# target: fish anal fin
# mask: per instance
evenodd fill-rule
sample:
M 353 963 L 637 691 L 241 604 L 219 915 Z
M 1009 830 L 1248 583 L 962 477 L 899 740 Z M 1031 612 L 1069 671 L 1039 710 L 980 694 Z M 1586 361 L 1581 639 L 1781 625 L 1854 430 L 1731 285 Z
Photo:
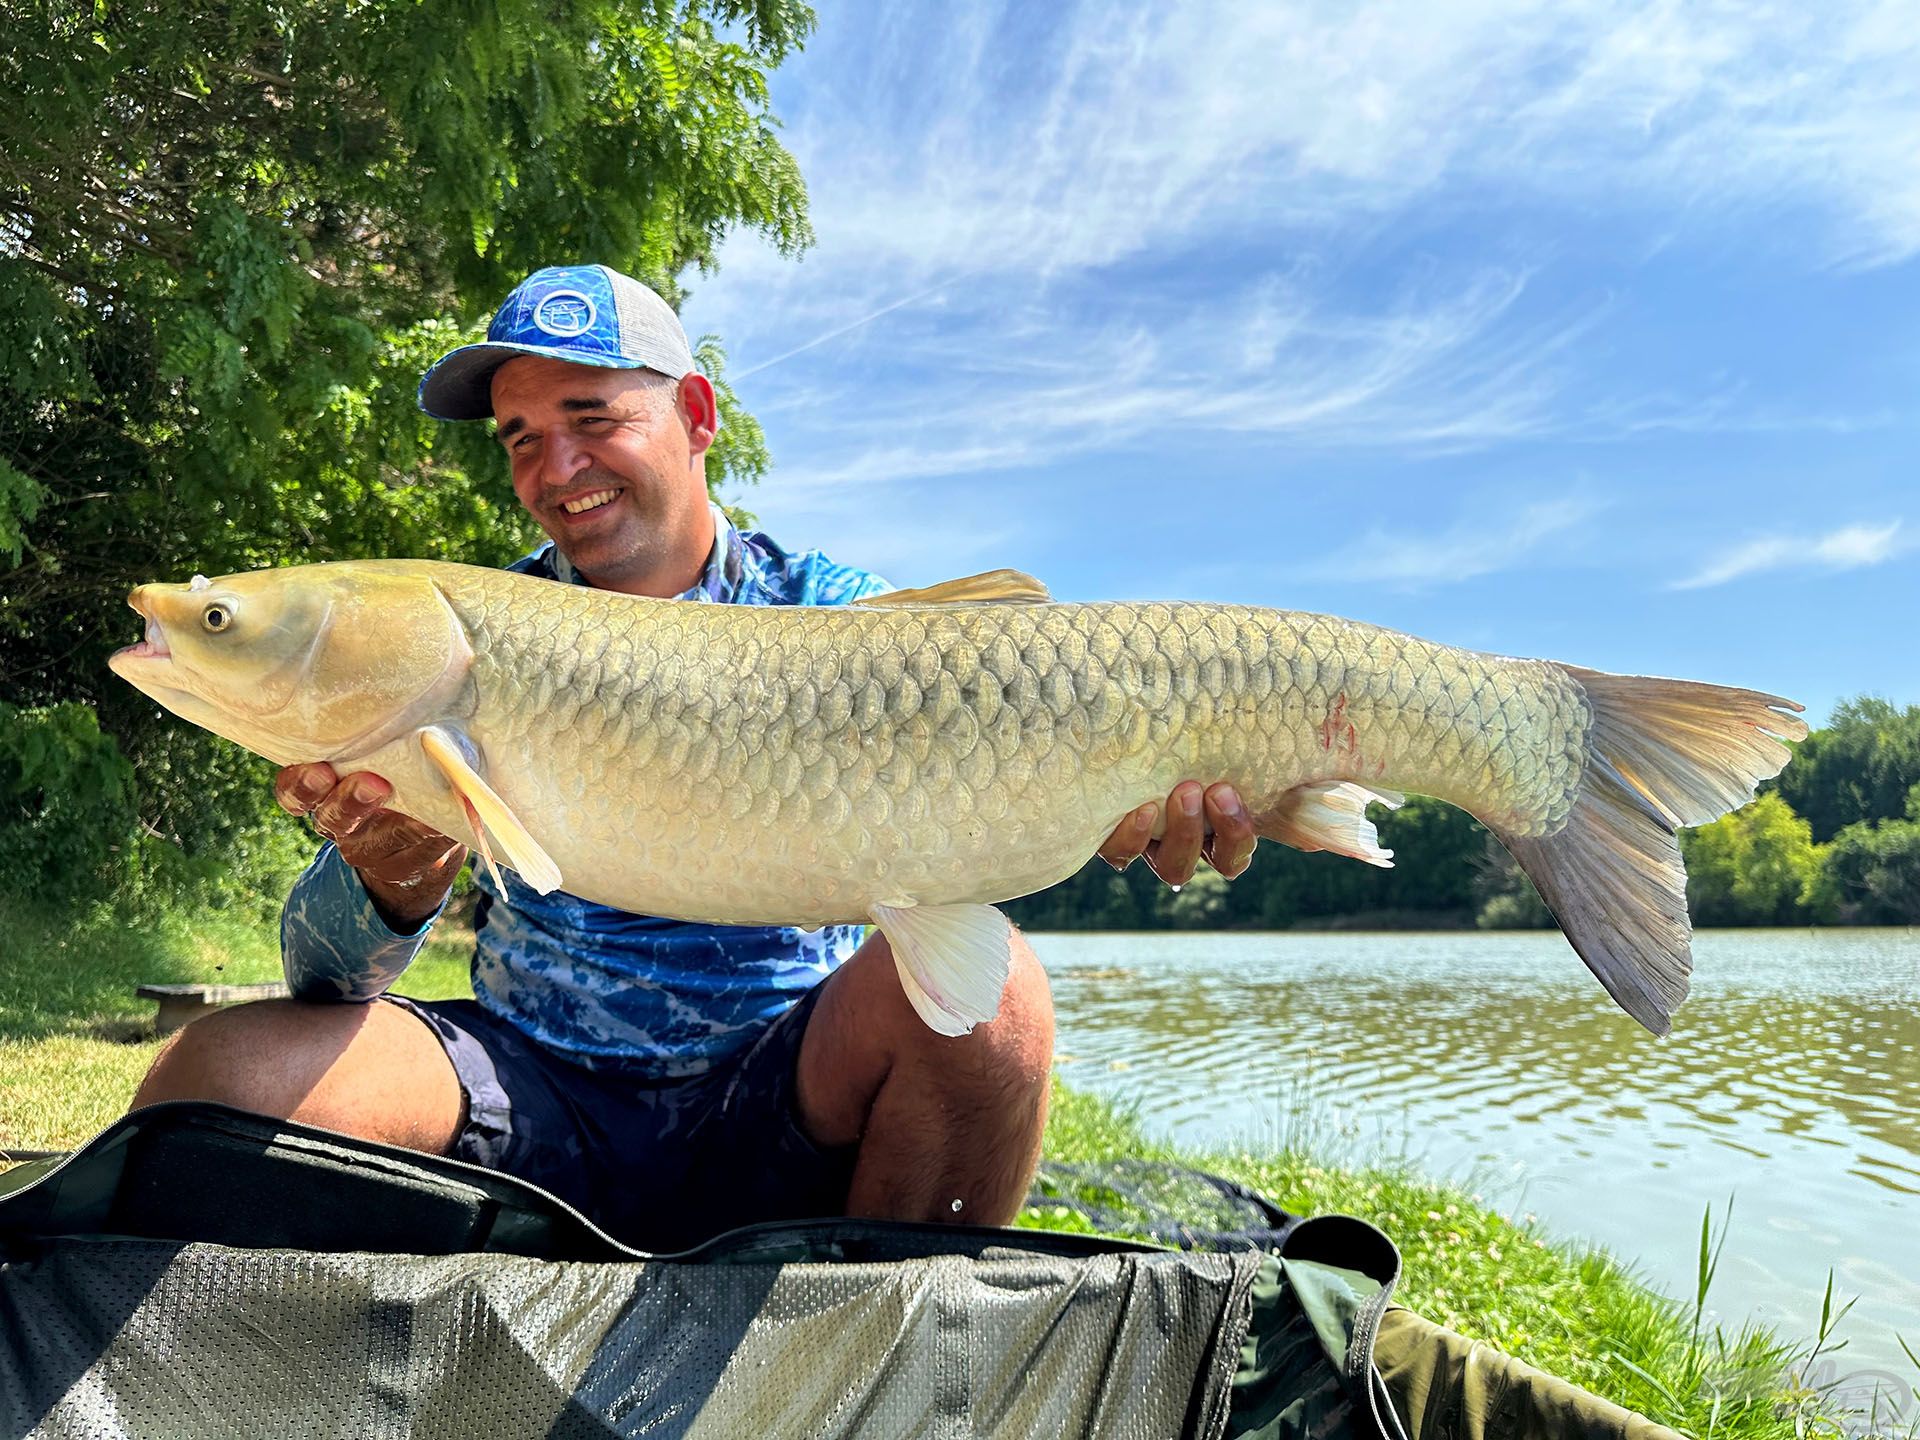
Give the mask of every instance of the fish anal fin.
M 441 726 L 426 726 L 417 733 L 422 749 L 459 797 L 475 832 L 476 846 L 492 872 L 497 886 L 501 883 L 487 833 L 497 840 L 508 864 L 528 884 L 543 895 L 559 888 L 562 878 L 559 869 L 502 798 L 491 788 L 468 758 L 468 745 L 452 732 Z
M 889 942 L 904 991 L 916 1012 L 938 1034 L 959 1037 L 996 1016 L 1011 970 L 1012 924 L 995 906 L 970 903 L 922 906 L 909 899 L 874 904 L 872 918 Z
M 1398 809 L 1405 797 L 1397 792 L 1370 789 L 1352 782 L 1338 781 L 1298 786 L 1284 793 L 1278 803 L 1254 815 L 1256 834 L 1303 851 L 1327 851 L 1382 868 L 1392 868 L 1392 851 L 1380 847 L 1376 828 L 1365 812 L 1371 802 Z
M 855 600 L 850 604 L 872 608 L 899 606 L 1002 603 L 1045 603 L 1053 598 L 1044 584 L 1025 572 L 1003 568 L 915 589 L 898 590 Z

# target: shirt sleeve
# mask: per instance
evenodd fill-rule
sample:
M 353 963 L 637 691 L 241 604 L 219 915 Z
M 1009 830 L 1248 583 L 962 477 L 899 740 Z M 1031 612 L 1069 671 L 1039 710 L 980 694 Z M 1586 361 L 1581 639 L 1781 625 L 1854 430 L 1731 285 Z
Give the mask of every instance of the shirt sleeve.
M 410 935 L 394 932 L 380 915 L 356 872 L 341 858 L 336 847 L 329 842 L 295 884 L 282 911 L 281 930 L 283 968 L 291 993 L 299 999 L 369 1001 L 384 993 L 409 966 L 424 943 L 439 910 Z

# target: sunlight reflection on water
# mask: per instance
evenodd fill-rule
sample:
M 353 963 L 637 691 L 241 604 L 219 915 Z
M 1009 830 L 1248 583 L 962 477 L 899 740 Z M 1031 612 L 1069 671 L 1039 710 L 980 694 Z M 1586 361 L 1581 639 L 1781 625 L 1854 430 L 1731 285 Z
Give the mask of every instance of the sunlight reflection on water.
M 1616 1010 L 1557 933 L 1041 935 L 1033 940 L 1054 981 L 1061 1076 L 1075 1087 L 1137 1103 L 1149 1127 L 1191 1147 L 1301 1143 L 1347 1159 L 1387 1154 L 1472 1185 L 1505 1209 L 1536 1212 L 1555 1233 L 1607 1245 L 1671 1293 L 1690 1293 L 1702 1210 L 1735 1197 L 1734 1226 L 1714 1298 L 1721 1315 L 1772 1320 L 1797 1339 L 1812 1332 L 1829 1268 L 1838 1288 L 1861 1296 L 1846 1330 L 1857 1363 L 1911 1371 L 1892 1336 L 1897 1329 L 1920 1349 L 1920 935 L 1901 930 L 1704 932 L 1696 938 L 1694 990 L 1666 1041 L 1655 1040 Z

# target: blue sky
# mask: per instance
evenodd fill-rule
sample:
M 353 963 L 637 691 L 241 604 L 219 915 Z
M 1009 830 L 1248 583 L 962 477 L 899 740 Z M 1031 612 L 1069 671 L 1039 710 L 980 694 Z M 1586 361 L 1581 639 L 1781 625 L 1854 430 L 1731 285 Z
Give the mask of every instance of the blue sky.
M 1004 564 L 1031 570 L 1064 599 L 1206 598 L 1333 612 L 1472 647 L 1759 686 L 1803 700 L 1817 721 L 1842 695 L 1920 699 L 1920 12 L 1912 4 L 1624 5 L 1577 0 L 1351 5 L 1062 3 L 822 5 L 819 32 L 773 79 L 774 106 L 807 179 L 819 244 L 795 262 L 739 235 L 683 308 L 689 331 L 723 336 L 738 392 L 767 428 L 775 473 L 741 500 L 790 548 L 818 547 L 912 585 Z

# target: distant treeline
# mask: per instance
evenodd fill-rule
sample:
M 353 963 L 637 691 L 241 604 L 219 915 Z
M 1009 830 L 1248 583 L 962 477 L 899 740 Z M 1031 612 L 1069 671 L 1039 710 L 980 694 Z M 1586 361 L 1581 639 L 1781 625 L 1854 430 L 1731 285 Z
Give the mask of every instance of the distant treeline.
M 1682 833 L 1690 909 L 1699 925 L 1920 924 L 1920 705 L 1899 709 L 1880 698 L 1864 697 L 1842 702 L 1829 725 L 1798 746 L 1794 760 L 1753 804 L 1706 827 Z M 1374 811 L 1383 845 L 1395 852 L 1395 868 L 1384 870 L 1336 857 L 1262 844 L 1249 871 L 1231 884 L 1204 868 L 1176 894 L 1138 863 L 1124 875 L 1095 859 L 1067 882 L 1004 907 L 1030 929 L 1268 928 L 1451 925 L 1519 929 L 1553 923 L 1532 887 L 1500 845 L 1468 815 L 1439 801 L 1415 796 L 1398 812 Z

